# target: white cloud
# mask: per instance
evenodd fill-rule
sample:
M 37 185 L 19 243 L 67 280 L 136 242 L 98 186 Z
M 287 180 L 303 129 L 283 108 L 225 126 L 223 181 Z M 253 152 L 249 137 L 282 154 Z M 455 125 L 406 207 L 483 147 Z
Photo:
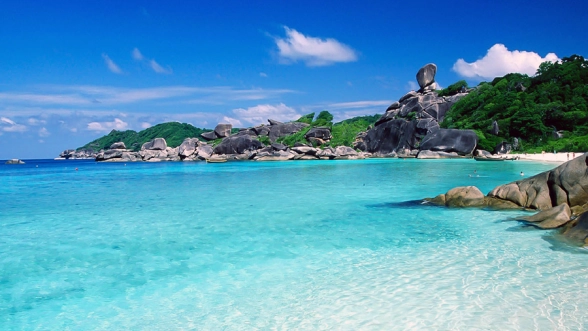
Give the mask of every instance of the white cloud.
M 171 68 L 165 69 L 154 60 L 152 58 L 149 63 L 151 67 L 156 73 L 167 74 L 171 74 L 172 72 Z
M 122 71 L 118 65 L 111 59 L 110 58 L 107 54 L 103 53 L 102 56 L 105 62 L 105 63 L 110 71 L 117 74 L 121 74 L 122 72 Z
M 262 72 L 259 73 L 260 77 L 262 77 L 267 78 L 268 76 L 266 73 Z
M 36 118 L 32 117 L 27 120 L 28 124 L 34 126 L 46 124 L 46 120 L 40 120 Z
M 232 110 L 233 112 L 241 121 L 249 123 L 253 125 L 257 125 L 262 123 L 266 123 L 268 119 L 274 119 L 280 121 L 289 121 L 298 119 L 301 115 L 296 110 L 281 103 L 277 105 L 268 105 L 270 104 L 259 105 L 245 109 L 241 108 Z
M 509 73 L 521 73 L 533 76 L 542 62 L 548 61 L 555 62 L 560 60 L 555 53 L 549 53 L 543 58 L 538 54 L 534 52 L 520 51 L 516 50 L 510 51 L 502 44 L 496 44 L 489 49 L 484 57 L 470 64 L 463 59 L 458 59 L 454 65 L 453 70 L 462 76 L 470 78 L 491 79 L 497 77 L 503 76 Z
M 233 127 L 241 127 L 243 126 L 241 121 L 237 119 L 225 116 L 223 116 L 221 123 L 229 123 L 233 125 Z
M 134 48 L 132 52 L 132 58 L 138 61 L 142 61 L 144 58 L 144 57 L 138 48 Z
M 332 38 L 323 39 L 306 36 L 295 30 L 284 26 L 286 33 L 286 38 L 274 38 L 279 51 L 280 61 L 288 64 L 299 60 L 305 62 L 307 66 L 321 66 L 330 65 L 339 62 L 352 62 L 357 60 L 357 54 L 352 48 Z
M 47 137 L 51 134 L 50 133 L 45 127 L 41 127 L 43 128 L 39 129 L 38 134 L 40 137 Z
M 142 129 L 146 129 L 152 126 L 153 125 L 147 122 L 142 122 L 140 126 L 141 126 Z
M 110 131 L 114 129 L 115 130 L 123 130 L 127 129 L 128 125 L 129 124 L 123 121 L 118 118 L 115 118 L 114 121 L 110 122 L 91 122 L 87 124 L 87 130 L 94 131 Z
M 11 125 L 16 125 L 16 123 L 10 119 L 5 117 L 0 117 L 0 122 Z
M 6 132 L 23 132 L 27 131 L 28 128 L 24 125 L 18 124 L 14 121 L 6 117 L 0 117 L 0 125 L 1 123 L 0 129 Z

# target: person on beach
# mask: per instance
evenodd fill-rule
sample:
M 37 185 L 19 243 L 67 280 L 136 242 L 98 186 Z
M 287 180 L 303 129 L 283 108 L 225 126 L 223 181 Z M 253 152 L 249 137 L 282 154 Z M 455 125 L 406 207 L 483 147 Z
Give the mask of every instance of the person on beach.
M 567 159 L 569 162 L 570 157 L 569 152 L 567 154 Z

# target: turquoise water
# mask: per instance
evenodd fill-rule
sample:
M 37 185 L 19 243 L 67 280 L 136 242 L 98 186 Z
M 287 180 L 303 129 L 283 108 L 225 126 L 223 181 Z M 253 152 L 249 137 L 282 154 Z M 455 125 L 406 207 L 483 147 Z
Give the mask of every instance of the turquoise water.
M 103 164 L 87 161 L 30 161 L 24 166 L 0 165 L 0 330 L 423 330 L 578 330 L 588 327 L 588 255 L 584 249 L 568 246 L 552 240 L 548 234 L 508 220 L 521 212 L 458 210 L 421 206 L 407 201 L 438 195 L 455 186 L 476 185 L 485 193 L 500 184 L 519 179 L 521 170 L 528 176 L 553 168 L 554 164 L 520 162 L 476 162 L 472 160 L 417 160 L 377 159 L 361 161 L 231 162 L 220 164 L 193 163 Z M 469 177 L 476 170 L 479 177 Z

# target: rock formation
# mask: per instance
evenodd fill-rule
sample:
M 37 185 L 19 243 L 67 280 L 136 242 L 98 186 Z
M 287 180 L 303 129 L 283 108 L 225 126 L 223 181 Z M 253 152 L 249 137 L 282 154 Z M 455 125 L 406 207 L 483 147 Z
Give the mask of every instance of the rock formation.
M 439 123 L 444 117 L 450 107 L 468 93 L 459 93 L 451 96 L 441 97 L 431 88 L 433 86 L 436 69 L 435 64 L 427 64 L 417 72 L 417 80 L 422 88 L 418 91 L 411 91 L 389 106 L 386 111 L 369 131 L 357 135 L 354 147 L 378 156 L 390 156 L 414 150 L 428 150 L 448 152 L 455 152 L 462 156 L 471 154 L 476 147 L 477 141 L 472 131 L 460 130 L 447 131 L 436 134 L 440 130 Z M 451 145 L 443 141 L 439 141 L 440 138 L 453 140 Z M 422 141 L 429 141 L 427 145 L 423 146 Z
M 417 73 L 416 78 L 419 85 L 421 89 L 422 90 L 429 86 L 435 82 L 434 78 L 435 78 L 437 67 L 435 64 L 430 63 L 422 67 Z
M 528 178 L 496 187 L 484 197 L 478 189 L 473 187 L 458 187 L 436 197 L 424 199 L 430 203 L 453 207 L 471 207 L 516 208 L 524 208 L 540 210 L 536 215 L 519 217 L 516 219 L 525 221 L 543 229 L 550 229 L 563 227 L 563 235 L 574 240 L 579 240 L 584 244 L 588 244 L 588 152 L 553 169 Z

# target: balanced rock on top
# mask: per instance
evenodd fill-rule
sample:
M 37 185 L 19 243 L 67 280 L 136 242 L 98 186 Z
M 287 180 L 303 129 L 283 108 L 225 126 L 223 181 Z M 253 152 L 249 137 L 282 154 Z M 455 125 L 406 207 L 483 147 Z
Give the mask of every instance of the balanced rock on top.
M 437 69 L 436 65 L 432 63 L 429 63 L 422 67 L 418 72 L 416 76 L 419 85 L 421 89 L 423 89 L 428 86 L 434 83 L 435 81 L 435 77 Z

